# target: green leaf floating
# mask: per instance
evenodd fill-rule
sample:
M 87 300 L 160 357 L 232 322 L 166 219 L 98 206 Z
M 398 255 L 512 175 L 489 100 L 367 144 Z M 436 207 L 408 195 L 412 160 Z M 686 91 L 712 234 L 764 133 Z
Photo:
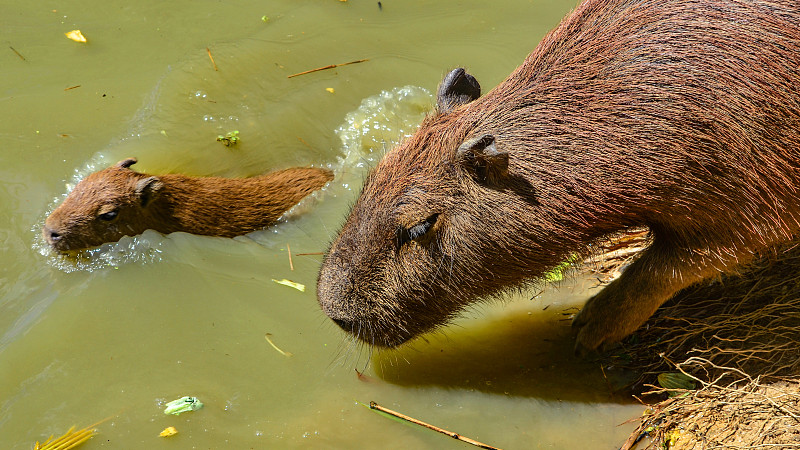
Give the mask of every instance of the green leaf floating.
M 177 415 L 183 413 L 197 410 L 203 407 L 203 403 L 201 402 L 195 397 L 185 396 L 181 398 L 167 403 L 164 413 L 167 414 Z

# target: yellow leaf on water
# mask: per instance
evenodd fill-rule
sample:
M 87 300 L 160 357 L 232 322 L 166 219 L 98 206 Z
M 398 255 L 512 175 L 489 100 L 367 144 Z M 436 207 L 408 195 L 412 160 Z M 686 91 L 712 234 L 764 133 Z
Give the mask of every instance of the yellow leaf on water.
M 177 429 L 171 426 L 166 428 L 161 432 L 159 436 L 162 437 L 169 437 L 174 435 L 178 433 Z
M 332 93 L 336 92 L 334 90 L 334 88 L 326 88 L 326 91 L 330 92 L 328 93 Z
M 80 30 L 73 30 L 66 33 L 65 32 L 66 37 L 76 42 L 86 43 L 87 39 L 83 36 Z
M 69 429 L 64 435 L 58 438 L 51 436 L 48 440 L 41 444 L 37 441 L 33 448 L 36 450 L 69 450 L 74 448 L 85 442 L 95 435 L 98 432 L 93 428 L 108 419 L 103 420 L 82 429 L 76 431 L 74 426 Z
M 273 279 L 274 282 L 283 285 L 296 289 L 302 292 L 305 292 L 305 285 L 298 283 L 292 281 L 287 279 L 277 280 Z

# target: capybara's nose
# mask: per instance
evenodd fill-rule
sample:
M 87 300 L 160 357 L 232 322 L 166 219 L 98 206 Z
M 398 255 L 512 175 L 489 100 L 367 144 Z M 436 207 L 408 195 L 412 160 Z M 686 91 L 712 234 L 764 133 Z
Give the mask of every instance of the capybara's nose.
M 344 330 L 349 332 L 353 331 L 353 322 L 348 320 L 336 318 L 332 318 L 333 321 L 340 327 Z
M 48 242 L 52 243 L 56 242 L 61 239 L 62 235 L 55 230 L 49 228 L 49 227 L 45 226 L 43 230 L 43 233 L 45 238 Z

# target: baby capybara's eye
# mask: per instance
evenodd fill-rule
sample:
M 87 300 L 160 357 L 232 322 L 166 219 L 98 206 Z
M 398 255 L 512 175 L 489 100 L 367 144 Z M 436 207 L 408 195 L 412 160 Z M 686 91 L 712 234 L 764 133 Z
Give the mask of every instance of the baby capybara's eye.
M 409 228 L 407 228 L 400 226 L 397 231 L 397 243 L 399 249 L 405 244 L 413 240 L 416 240 L 424 236 L 431 228 L 438 218 L 438 213 L 430 216 L 423 221 Z
M 116 210 L 109 211 L 105 213 L 99 215 L 98 218 L 105 221 L 111 221 L 115 219 L 118 215 L 118 210 L 114 209 Z

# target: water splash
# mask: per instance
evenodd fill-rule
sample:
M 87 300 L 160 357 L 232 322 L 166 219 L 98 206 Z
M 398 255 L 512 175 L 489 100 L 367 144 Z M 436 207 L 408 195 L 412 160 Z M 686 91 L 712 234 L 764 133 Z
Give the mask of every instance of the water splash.
M 424 88 L 413 86 L 406 86 L 392 89 L 364 99 L 356 110 L 346 114 L 344 122 L 335 132 L 341 141 L 344 155 L 340 160 L 341 168 L 366 168 L 374 165 L 386 150 L 396 145 L 415 132 L 424 118 L 433 109 L 433 99 L 431 93 Z
M 347 114 L 343 124 L 334 131 L 341 141 L 341 155 L 337 164 L 329 165 L 333 170 L 342 174 L 339 185 L 326 187 L 327 190 L 341 191 L 359 187 L 364 173 L 380 159 L 386 150 L 396 145 L 415 131 L 425 116 L 431 111 L 433 105 L 431 92 L 419 87 L 406 86 L 392 89 L 364 99 L 357 109 Z M 125 237 L 114 243 L 107 243 L 92 249 L 81 251 L 74 255 L 61 255 L 52 250 L 41 235 L 41 229 L 47 216 L 62 202 L 77 183 L 91 173 L 105 168 L 117 162 L 110 154 L 117 153 L 106 150 L 95 155 L 82 167 L 77 169 L 66 185 L 66 192 L 55 198 L 45 214 L 30 230 L 35 234 L 33 249 L 46 258 L 48 264 L 64 272 L 86 271 L 90 272 L 101 269 L 113 269 L 128 263 L 147 263 L 161 261 L 162 251 L 169 241 L 169 237 L 151 230 L 135 237 Z M 224 117 L 203 117 L 207 121 L 237 122 L 238 118 L 234 116 Z M 136 139 L 143 129 L 119 140 L 118 145 L 129 139 Z M 256 233 L 260 241 L 273 233 L 264 234 Z M 193 94 L 201 98 L 205 93 L 198 91 Z

